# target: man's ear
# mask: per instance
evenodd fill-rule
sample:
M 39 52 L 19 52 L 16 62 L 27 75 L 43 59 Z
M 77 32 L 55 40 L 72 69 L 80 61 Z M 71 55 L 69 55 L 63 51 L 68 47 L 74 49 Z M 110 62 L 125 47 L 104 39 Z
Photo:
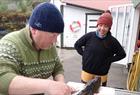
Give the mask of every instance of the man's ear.
M 32 33 L 34 35 L 36 33 L 36 29 L 35 29 L 31 27 L 30 28 L 31 35 Z

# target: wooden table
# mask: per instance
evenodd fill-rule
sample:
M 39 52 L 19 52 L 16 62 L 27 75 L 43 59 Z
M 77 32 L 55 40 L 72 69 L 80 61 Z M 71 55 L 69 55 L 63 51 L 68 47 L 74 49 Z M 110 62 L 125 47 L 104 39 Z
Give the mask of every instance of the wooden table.
M 133 92 L 126 90 L 118 89 L 109 87 L 105 87 L 101 86 L 98 94 L 95 95 L 140 95 L 140 92 Z M 76 89 L 78 91 L 72 95 L 77 95 L 85 86 L 86 85 L 82 83 L 72 82 L 68 82 L 67 84 L 72 87 Z

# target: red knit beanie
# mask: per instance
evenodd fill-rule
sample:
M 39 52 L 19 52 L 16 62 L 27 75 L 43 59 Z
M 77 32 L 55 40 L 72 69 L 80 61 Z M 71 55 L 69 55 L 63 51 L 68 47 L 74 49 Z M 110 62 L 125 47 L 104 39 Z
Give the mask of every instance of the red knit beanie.
M 97 26 L 100 24 L 106 24 L 110 29 L 112 25 L 112 19 L 111 12 L 108 10 L 106 11 L 101 15 L 97 21 Z

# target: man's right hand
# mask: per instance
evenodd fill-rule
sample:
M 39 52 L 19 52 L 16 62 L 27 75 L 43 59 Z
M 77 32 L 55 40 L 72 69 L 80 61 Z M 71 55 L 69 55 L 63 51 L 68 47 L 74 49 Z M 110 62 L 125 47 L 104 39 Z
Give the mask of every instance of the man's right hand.
M 71 95 L 71 93 L 75 90 L 67 85 L 67 84 L 60 82 L 50 80 L 49 84 L 46 90 L 48 91 L 46 93 L 49 95 L 59 95 L 57 94 L 62 95 Z

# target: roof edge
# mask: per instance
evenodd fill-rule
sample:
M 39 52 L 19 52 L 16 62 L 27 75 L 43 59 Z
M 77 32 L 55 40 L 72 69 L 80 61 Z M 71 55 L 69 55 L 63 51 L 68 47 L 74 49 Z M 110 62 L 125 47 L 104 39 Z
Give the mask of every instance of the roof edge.
M 66 5 L 76 6 L 77 7 L 89 9 L 97 11 L 104 12 L 104 10 L 97 9 L 93 8 L 86 7 L 75 4 L 70 3 L 66 2 L 62 2 L 65 3 L 66 3 Z

